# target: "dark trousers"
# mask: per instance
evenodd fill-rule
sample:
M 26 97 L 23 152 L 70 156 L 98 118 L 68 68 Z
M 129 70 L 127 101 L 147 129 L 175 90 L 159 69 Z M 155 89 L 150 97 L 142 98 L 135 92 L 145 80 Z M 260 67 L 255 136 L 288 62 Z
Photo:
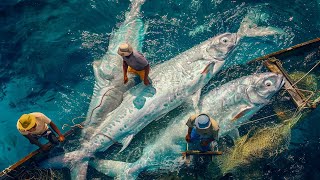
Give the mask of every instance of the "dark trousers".
M 53 144 L 59 144 L 59 142 L 57 138 L 53 132 L 49 127 L 43 134 L 39 135 L 30 135 L 37 140 L 40 138 L 44 137 L 45 138 L 51 142 Z

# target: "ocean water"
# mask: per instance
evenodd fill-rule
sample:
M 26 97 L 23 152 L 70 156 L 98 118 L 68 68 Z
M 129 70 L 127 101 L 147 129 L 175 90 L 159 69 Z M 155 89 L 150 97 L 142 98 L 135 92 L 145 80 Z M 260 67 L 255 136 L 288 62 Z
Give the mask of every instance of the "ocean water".
M 0 111 L 0 170 L 6 168 L 37 148 L 20 135 L 16 128 L 16 120 L 24 113 L 40 111 L 44 113 L 49 117 L 61 128 L 65 123 L 70 124 L 73 118 L 86 116 L 94 84 L 94 77 L 92 67 L 93 61 L 102 58 L 106 53 L 111 33 L 120 26 L 130 5 L 130 1 L 118 0 L 65 0 L 61 1 L 55 0 L 5 0 L 0 2 Z M 267 26 L 276 28 L 280 32 L 275 35 L 259 37 L 243 37 L 228 58 L 226 67 L 238 64 L 243 64 L 255 58 L 316 38 L 320 36 L 320 1 L 291 1 L 270 1 L 184 0 L 167 0 L 163 1 L 147 0 L 141 8 L 142 20 L 148 27 L 146 32 L 142 51 L 151 64 L 151 71 L 153 66 L 169 59 L 211 37 L 226 32 L 237 32 L 243 19 L 247 17 L 255 21 L 258 26 Z M 319 149 L 319 108 L 292 131 L 292 140 L 296 146 L 287 154 L 293 159 L 280 158 L 276 163 L 286 163 L 294 166 L 290 169 L 280 167 L 264 170 L 268 172 L 277 172 L 292 178 L 319 178 L 320 170 L 317 165 L 317 160 L 320 160 Z M 110 156 L 118 160 L 133 161 L 137 159 L 146 145 L 155 138 L 158 131 L 148 132 L 146 130 L 137 136 L 127 150 L 120 154 Z M 113 151 L 120 150 L 116 146 Z M 290 176 L 291 171 L 294 175 Z

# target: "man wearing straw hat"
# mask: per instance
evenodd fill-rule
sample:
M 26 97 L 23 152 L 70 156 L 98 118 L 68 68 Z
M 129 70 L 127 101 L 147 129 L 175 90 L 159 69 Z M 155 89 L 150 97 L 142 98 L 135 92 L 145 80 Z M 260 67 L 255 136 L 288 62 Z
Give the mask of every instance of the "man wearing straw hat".
M 144 82 L 145 85 L 149 85 L 150 83 L 148 76 L 150 69 L 149 63 L 146 59 L 140 52 L 136 51 L 134 51 L 130 44 L 126 43 L 121 43 L 118 49 L 118 53 L 123 59 L 123 69 L 124 81 L 125 85 L 128 81 L 128 79 L 127 72 L 128 72 L 139 75 L 140 79 Z
M 66 139 L 54 123 L 46 116 L 42 113 L 38 112 L 28 114 L 24 114 L 18 119 L 17 124 L 17 128 L 19 132 L 29 140 L 31 144 L 34 144 L 38 146 L 43 150 L 48 150 L 48 147 L 41 144 L 38 140 L 39 138 L 44 137 L 49 140 L 52 144 L 58 144 L 58 141 L 62 142 Z M 58 139 L 48 126 L 48 125 L 59 135 Z
M 196 114 L 191 116 L 188 120 L 186 124 L 188 127 L 188 132 L 185 139 L 189 143 L 200 143 L 200 150 L 205 152 L 210 150 L 210 148 L 212 149 L 215 143 L 213 142 L 218 140 L 219 125 L 218 124 L 214 119 L 210 117 L 206 114 Z

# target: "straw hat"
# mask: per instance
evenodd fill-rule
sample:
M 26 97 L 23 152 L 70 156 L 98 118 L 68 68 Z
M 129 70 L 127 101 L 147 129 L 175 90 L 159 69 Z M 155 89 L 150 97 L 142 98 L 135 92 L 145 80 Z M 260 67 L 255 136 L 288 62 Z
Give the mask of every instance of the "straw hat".
M 19 119 L 17 122 L 17 128 L 20 130 L 25 131 L 29 130 L 35 126 L 36 120 L 35 116 L 34 116 L 30 114 L 23 114 Z
M 118 54 L 121 56 L 129 56 L 133 51 L 133 49 L 130 44 L 126 43 L 123 43 L 122 45 L 121 43 L 118 49 Z

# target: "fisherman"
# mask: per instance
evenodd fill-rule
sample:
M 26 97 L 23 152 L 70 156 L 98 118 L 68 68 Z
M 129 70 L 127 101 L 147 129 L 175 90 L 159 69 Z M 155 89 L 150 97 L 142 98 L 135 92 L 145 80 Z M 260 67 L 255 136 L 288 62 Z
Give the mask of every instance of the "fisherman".
M 214 141 L 218 140 L 218 136 L 219 128 L 218 124 L 214 119 L 210 117 L 206 114 L 198 114 L 194 115 L 191 115 L 186 124 L 188 127 L 188 133 L 185 138 L 188 143 L 193 143 L 200 142 L 200 150 L 204 152 L 210 150 L 210 145 L 213 148 Z
M 24 114 L 18 119 L 17 124 L 17 128 L 21 134 L 29 140 L 31 144 L 34 144 L 38 146 L 43 150 L 45 151 L 49 149 L 49 147 L 41 144 L 38 140 L 39 138 L 44 137 L 49 140 L 52 144 L 56 144 L 60 143 L 58 141 L 62 142 L 66 139 L 54 123 L 46 116 L 42 113 L 38 112 L 28 114 Z M 49 123 L 50 127 L 59 135 L 58 139 L 48 126 Z
M 124 84 L 128 83 L 128 79 L 127 72 L 128 72 L 139 75 L 140 79 L 144 82 L 145 86 L 150 84 L 148 77 L 148 76 L 150 69 L 149 63 L 146 59 L 140 52 L 136 51 L 134 51 L 130 44 L 126 43 L 120 44 L 120 45 L 118 49 L 118 53 L 123 59 L 123 68 L 124 80 Z

